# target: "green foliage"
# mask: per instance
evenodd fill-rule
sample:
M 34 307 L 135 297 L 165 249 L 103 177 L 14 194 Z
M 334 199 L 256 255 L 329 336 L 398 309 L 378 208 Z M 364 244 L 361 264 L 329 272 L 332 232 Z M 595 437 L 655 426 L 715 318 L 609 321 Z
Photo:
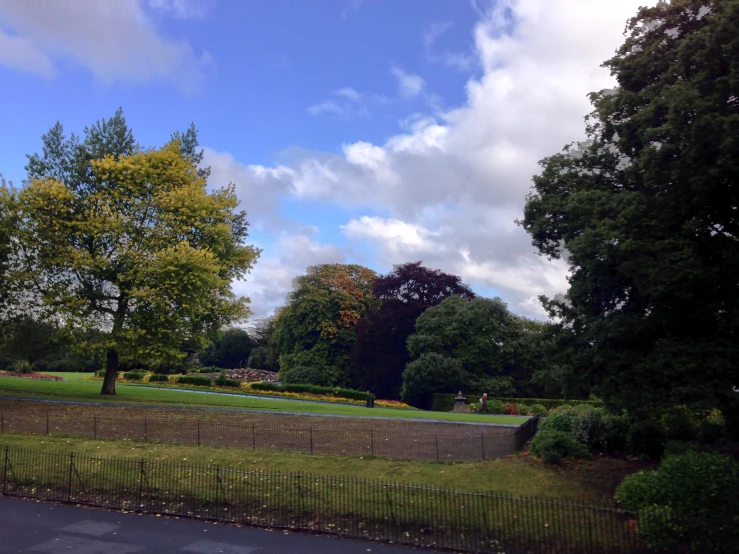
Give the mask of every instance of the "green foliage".
M 252 383 L 251 388 L 255 390 L 282 392 L 309 393 L 316 394 L 328 394 L 340 398 L 344 398 L 364 401 L 375 396 L 371 393 L 337 387 L 325 387 L 306 384 L 287 384 L 265 383 Z
M 234 379 L 227 378 L 225 374 L 221 373 L 212 383 L 216 386 L 223 387 L 227 387 L 240 388 L 242 381 Z
M 590 453 L 587 448 L 576 440 L 569 433 L 551 428 L 542 428 L 534 437 L 531 444 L 531 453 L 536 456 L 541 457 L 545 464 L 559 464 L 565 458 L 590 458 Z
M 283 382 L 290 384 L 304 384 L 320 386 L 325 386 L 327 385 L 324 374 L 312 367 L 298 365 L 282 371 Z
M 34 370 L 33 365 L 29 361 L 25 360 L 18 360 L 12 364 L 12 369 L 16 372 L 21 374 L 25 374 L 32 373 Z
M 615 57 L 605 63 L 618 82 L 618 88 L 590 95 L 595 109 L 587 124 L 588 141 L 546 159 L 525 206 L 523 225 L 539 252 L 548 257 L 568 259 L 570 287 L 564 298 L 543 301 L 556 320 L 562 353 L 570 360 L 566 370 L 570 382 L 583 383 L 611 405 L 635 414 L 680 404 L 708 404 L 723 411 L 728 434 L 739 438 L 739 396 L 732 391 L 739 381 L 739 248 L 737 165 L 739 155 L 737 103 L 739 92 L 739 35 L 735 30 L 739 15 L 739 1 L 674 0 L 643 9 L 628 23 L 626 40 Z M 696 15 L 707 8 L 704 18 Z
M 656 470 L 640 472 L 626 477 L 616 491 L 616 498 L 623 508 L 632 512 L 639 512 L 639 531 L 651 548 L 667 548 L 675 546 L 684 541 L 698 552 L 718 551 L 729 552 L 739 550 L 739 463 L 729 456 L 713 453 L 705 453 L 688 451 L 683 454 L 666 457 Z
M 199 355 L 199 359 L 205 366 L 215 366 L 221 369 L 228 369 L 241 368 L 245 367 L 252 351 L 253 344 L 253 340 L 245 330 L 237 328 L 231 328 L 219 333 L 217 337 L 207 349 Z
M 124 372 L 122 377 L 126 380 L 137 381 L 142 381 L 146 374 L 145 373 L 135 372 Z
M 59 123 L 44 138 L 43 154 L 29 156 L 27 185 L 17 193 L 15 238 L 23 250 L 14 279 L 18 282 L 35 281 L 45 304 L 74 329 L 99 329 L 101 318 L 109 320 L 110 330 L 93 348 L 106 353 L 108 370 L 116 372 L 120 354 L 135 355 L 135 363 L 176 363 L 184 358 L 183 343 L 198 350 L 212 332 L 249 314 L 245 299 L 234 296 L 230 284 L 248 274 L 260 251 L 245 244 L 248 225 L 243 212 L 236 212 L 238 201 L 234 185 L 208 192 L 207 168 L 196 168 L 202 154 L 194 151 L 197 141 L 195 129 L 177 135 L 161 149 L 142 149 L 135 142 L 120 110 L 114 117 L 85 130 L 84 142 L 73 136 L 67 140 Z M 103 384 L 103 394 L 115 394 L 114 380 Z
M 169 380 L 169 376 L 164 374 L 152 374 L 149 378 L 149 382 L 168 382 Z
M 464 378 L 464 372 L 462 364 L 459 360 L 433 352 L 421 354 L 419 358 L 407 364 L 406 368 L 403 374 L 403 384 L 401 392 L 401 397 L 404 402 L 419 408 L 430 409 L 433 399 L 433 394 L 439 392 L 449 392 L 460 389 Z
M 512 315 L 503 302 L 498 299 L 475 298 L 471 299 L 452 296 L 422 313 L 416 321 L 416 332 L 408 337 L 407 345 L 411 360 L 432 353 L 456 359 L 461 363 L 464 371 L 463 386 L 469 390 L 483 390 L 494 395 L 509 395 L 515 392 L 512 383 L 512 378 L 520 369 L 518 348 L 524 332 L 523 320 Z
M 352 381 L 354 386 L 362 390 L 370 390 L 382 399 L 399 399 L 403 372 L 410 359 L 406 346 L 407 338 L 414 332 L 416 319 L 428 308 L 437 305 L 445 299 L 453 295 L 469 298 L 477 296 L 457 276 L 424 267 L 419 261 L 394 266 L 391 272 L 377 278 L 373 286 L 373 294 L 380 303 L 378 308 L 365 315 L 356 325 L 356 339 L 351 350 L 353 366 Z
M 644 459 L 658 459 L 663 455 L 665 446 L 666 438 L 662 427 L 656 422 L 650 419 L 637 419 L 630 424 L 626 436 L 626 443 L 627 451 L 632 455 L 638 456 Z
M 504 403 L 529 404 L 541 404 L 548 410 L 561 406 L 587 405 L 596 406 L 601 406 L 603 402 L 591 400 L 573 400 L 553 399 L 531 398 L 505 397 L 493 396 L 488 395 L 489 401 L 493 399 L 499 400 Z M 433 405 L 432 410 L 437 411 L 452 411 L 454 404 L 454 398 L 457 394 L 447 393 L 435 393 L 433 399 Z M 465 394 L 469 400 L 476 401 L 482 394 L 482 392 Z
M 296 278 L 287 305 L 275 316 L 274 329 L 270 341 L 278 355 L 282 381 L 285 373 L 298 366 L 313 367 L 323 375 L 323 382 L 332 385 L 342 385 L 349 382 L 351 365 L 349 351 L 355 340 L 355 324 L 378 304 L 372 293 L 372 286 L 376 277 L 375 272 L 362 266 L 351 264 L 326 264 L 309 267 L 305 275 Z
M 220 373 L 223 369 L 217 366 L 203 366 L 196 369 L 195 372 L 200 373 Z
M 177 382 L 181 384 L 187 384 L 199 386 L 212 386 L 212 380 L 207 377 L 199 375 L 182 375 L 177 378 Z

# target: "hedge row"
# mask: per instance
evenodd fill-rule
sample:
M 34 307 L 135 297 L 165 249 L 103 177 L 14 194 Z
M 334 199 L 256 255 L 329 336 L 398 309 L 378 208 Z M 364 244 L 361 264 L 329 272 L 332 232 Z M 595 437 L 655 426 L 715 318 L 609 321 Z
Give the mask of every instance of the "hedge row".
M 581 404 L 586 405 L 600 406 L 603 402 L 590 400 L 541 399 L 531 398 L 501 397 L 488 397 L 489 401 L 497 400 L 503 403 L 532 405 L 537 404 L 543 405 L 547 410 L 563 405 L 577 405 Z M 432 411 L 449 412 L 454 409 L 456 394 L 446 393 L 436 393 L 433 398 Z M 477 402 L 483 393 L 465 394 L 467 404 Z
M 123 374 L 123 378 L 127 380 L 136 381 L 142 381 L 147 373 L 133 372 L 126 372 L 124 373 Z
M 212 382 L 210 378 L 204 376 L 198 375 L 184 375 L 180 376 L 177 382 L 181 384 L 189 384 L 199 386 L 211 386 Z
M 149 382 L 167 382 L 169 381 L 169 377 L 168 375 L 158 374 L 152 374 L 149 378 Z
M 264 383 L 252 383 L 251 388 L 256 390 L 280 392 L 308 393 L 317 394 L 329 394 L 341 398 L 364 401 L 370 398 L 375 398 L 375 395 L 371 393 L 350 389 L 326 387 L 304 384 L 286 384 Z

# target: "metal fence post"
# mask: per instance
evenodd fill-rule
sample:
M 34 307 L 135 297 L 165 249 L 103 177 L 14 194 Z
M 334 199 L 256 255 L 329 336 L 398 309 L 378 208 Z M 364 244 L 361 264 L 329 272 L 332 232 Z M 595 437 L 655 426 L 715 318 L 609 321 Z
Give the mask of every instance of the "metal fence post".
M 255 425 L 256 424 L 252 423 L 252 446 L 254 451 L 256 449 L 255 434 Z
M 374 456 L 374 431 L 372 430 L 370 431 L 371 437 L 371 455 Z
M 97 417 L 95 416 L 93 416 L 93 423 L 94 423 L 93 427 L 94 435 L 94 439 L 97 439 Z
M 436 459 L 438 462 L 439 458 L 439 439 L 438 435 L 435 435 L 435 439 L 436 455 Z
M 140 475 L 139 482 L 138 501 L 136 511 L 140 511 L 142 503 L 143 483 L 143 479 L 145 470 L 144 465 L 146 461 L 142 458 L 140 462 Z
M 201 424 L 200 420 L 197 420 L 197 443 L 199 447 L 201 444 Z
M 148 438 L 147 419 L 146 417 L 144 420 L 144 442 L 147 442 Z
M 3 481 L 2 494 L 5 495 L 7 494 L 7 474 L 9 462 L 9 448 L 6 444 L 5 451 L 4 464 L 3 477 Z
M 67 499 L 68 503 L 71 499 L 72 485 L 72 476 L 74 464 L 74 452 L 70 453 L 70 457 L 68 475 L 68 482 Z
M 309 428 L 310 436 L 310 453 L 313 454 L 313 436 L 312 427 Z
M 49 435 L 49 414 L 50 413 L 46 412 L 46 435 Z

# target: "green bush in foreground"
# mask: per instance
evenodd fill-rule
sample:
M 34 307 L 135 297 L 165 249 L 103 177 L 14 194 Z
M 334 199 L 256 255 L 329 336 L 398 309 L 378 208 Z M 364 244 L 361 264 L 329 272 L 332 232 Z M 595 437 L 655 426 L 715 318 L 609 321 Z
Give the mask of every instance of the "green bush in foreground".
M 559 464 L 563 458 L 581 458 L 585 459 L 590 457 L 590 452 L 586 447 L 574 439 L 572 435 L 566 432 L 552 429 L 543 429 L 535 435 L 531 445 L 531 453 L 541 458 L 545 464 Z
M 679 455 L 666 456 L 657 470 L 644 471 L 628 476 L 617 489 L 616 498 L 624 509 L 639 513 L 639 532 L 651 548 L 669 548 L 686 541 L 695 550 L 701 552 L 715 551 L 730 552 L 739 551 L 739 462 L 727 455 L 689 451 Z

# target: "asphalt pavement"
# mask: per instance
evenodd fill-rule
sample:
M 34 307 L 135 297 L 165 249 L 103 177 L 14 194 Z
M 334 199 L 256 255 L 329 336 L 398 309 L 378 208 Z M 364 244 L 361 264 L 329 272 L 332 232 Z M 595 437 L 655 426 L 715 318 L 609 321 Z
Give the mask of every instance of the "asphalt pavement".
M 412 554 L 420 550 L 391 545 L 298 533 L 210 523 L 192 520 L 126 513 L 0 497 L 0 553 L 38 552 L 52 554 L 159 554 L 163 553 L 228 554 L 322 554 L 326 553 L 367 554 Z

